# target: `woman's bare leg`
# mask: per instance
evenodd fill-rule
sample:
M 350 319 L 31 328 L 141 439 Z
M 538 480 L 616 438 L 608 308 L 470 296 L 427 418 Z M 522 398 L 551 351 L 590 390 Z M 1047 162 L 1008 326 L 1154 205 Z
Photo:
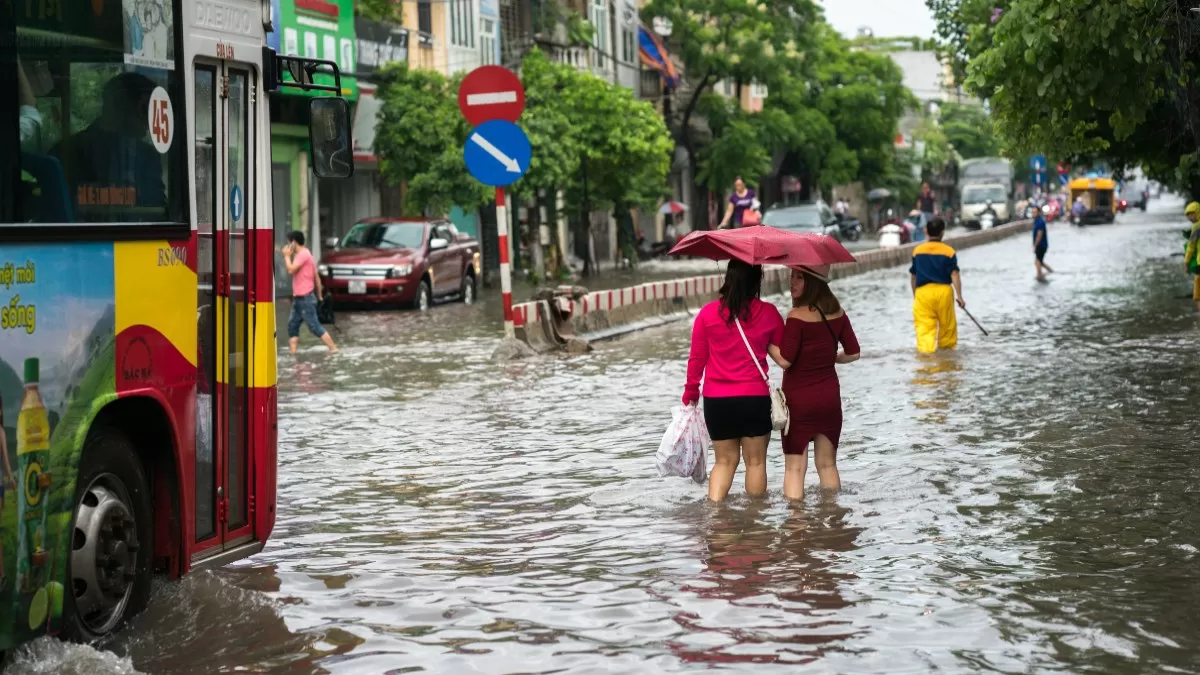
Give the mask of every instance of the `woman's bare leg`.
M 804 486 L 808 463 L 808 457 L 807 452 L 803 454 L 785 454 L 784 495 L 787 500 L 802 500 L 804 495 Z
M 739 462 L 741 439 L 713 441 L 715 460 L 709 479 L 709 499 L 714 502 L 719 502 L 725 499 L 730 489 Z
M 822 487 L 834 491 L 840 490 L 840 476 L 836 464 L 836 449 L 830 439 L 823 435 L 817 435 L 814 440 L 814 455 L 816 467 Z
M 766 458 L 770 435 L 757 437 L 747 437 L 741 439 L 742 454 L 745 464 L 745 488 L 748 495 L 754 497 L 765 496 L 767 489 Z

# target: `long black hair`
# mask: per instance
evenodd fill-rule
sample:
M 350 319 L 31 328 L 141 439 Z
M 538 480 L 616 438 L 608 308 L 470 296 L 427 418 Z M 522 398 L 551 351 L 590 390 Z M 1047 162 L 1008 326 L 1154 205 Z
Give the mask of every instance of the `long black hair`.
M 749 314 L 751 301 L 759 296 L 761 291 L 762 267 L 757 265 L 753 265 L 737 260 L 731 260 L 728 266 L 725 280 L 719 292 L 721 307 L 727 312 L 726 323 L 732 326 L 735 319 L 749 320 Z

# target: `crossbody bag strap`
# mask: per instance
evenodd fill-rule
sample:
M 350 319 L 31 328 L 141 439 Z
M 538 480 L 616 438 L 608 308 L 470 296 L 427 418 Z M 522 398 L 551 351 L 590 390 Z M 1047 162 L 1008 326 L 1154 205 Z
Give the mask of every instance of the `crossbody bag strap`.
M 836 352 L 840 344 L 840 340 L 839 335 L 835 334 L 824 313 L 819 307 L 813 306 L 821 316 L 823 322 L 834 341 Z
M 765 373 L 754 352 L 744 332 L 739 319 L 735 318 L 735 323 L 743 341 L 752 360 L 763 379 L 769 384 L 769 378 L 766 372 Z

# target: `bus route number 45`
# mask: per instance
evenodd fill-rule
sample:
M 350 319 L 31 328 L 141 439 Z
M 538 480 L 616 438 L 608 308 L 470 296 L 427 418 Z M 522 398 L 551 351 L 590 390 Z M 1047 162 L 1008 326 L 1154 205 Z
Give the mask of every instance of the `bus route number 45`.
M 155 148 L 160 154 L 168 151 L 171 145 L 173 137 L 173 128 L 172 121 L 173 113 L 170 99 L 165 89 L 161 87 L 156 87 L 151 96 L 149 104 L 149 123 L 151 139 Z

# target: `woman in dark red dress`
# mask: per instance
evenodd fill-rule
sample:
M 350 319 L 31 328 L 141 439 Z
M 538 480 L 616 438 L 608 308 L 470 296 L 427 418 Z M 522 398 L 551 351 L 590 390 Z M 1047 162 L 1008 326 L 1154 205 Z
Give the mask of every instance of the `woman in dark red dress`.
M 815 462 L 822 487 L 832 490 L 840 489 L 840 479 L 836 466 L 836 453 L 842 426 L 840 387 L 835 365 L 859 360 L 860 348 L 849 320 L 828 285 L 829 266 L 807 267 L 792 271 L 791 284 L 793 307 L 787 318 L 782 345 L 771 353 L 779 365 L 785 369 L 782 388 L 786 396 L 791 418 L 789 431 L 783 436 L 785 459 L 784 495 L 789 499 L 802 499 L 807 466 L 806 450 L 811 442 L 815 448 Z

